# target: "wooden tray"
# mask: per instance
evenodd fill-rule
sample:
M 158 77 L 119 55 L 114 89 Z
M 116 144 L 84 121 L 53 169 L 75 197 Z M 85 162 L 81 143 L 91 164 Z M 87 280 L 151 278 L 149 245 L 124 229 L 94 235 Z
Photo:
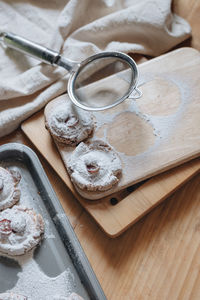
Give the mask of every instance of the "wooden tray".
M 145 183 L 135 191 L 131 192 L 135 187 L 127 189 L 117 193 L 117 195 L 100 200 L 92 203 L 84 199 L 77 194 L 67 175 L 66 171 L 54 145 L 48 133 L 44 127 L 44 123 L 43 112 L 40 112 L 22 124 L 22 129 L 45 157 L 79 200 L 109 236 L 114 237 L 121 233 L 181 185 L 199 171 L 200 163 L 198 159 L 188 163 L 180 167 L 157 176 Z M 173 97 L 174 93 L 168 89 L 169 85 L 161 84 L 160 76 L 164 78 L 169 78 L 168 68 L 172 74 L 180 83 L 180 77 L 185 84 L 185 93 L 191 92 L 185 96 L 191 97 L 193 105 L 187 105 L 187 109 L 183 113 L 186 119 L 187 131 L 184 126 L 182 132 L 178 123 L 176 129 L 180 134 L 176 143 L 179 163 L 195 156 L 199 153 L 199 131 L 196 127 L 199 123 L 199 109 L 197 101 L 198 81 L 200 81 L 198 77 L 199 62 L 200 58 L 198 52 L 189 48 L 184 48 L 150 61 L 141 65 L 140 70 L 143 74 L 142 78 L 144 82 L 149 82 L 152 91 L 158 92 L 160 85 L 165 92 L 165 100 L 168 98 L 167 95 L 174 100 L 169 108 L 171 113 L 175 110 L 176 111 L 179 100 Z M 150 103 L 158 101 L 159 106 L 163 111 L 165 115 L 165 103 L 159 101 L 159 93 L 156 98 L 152 100 L 152 93 L 149 93 L 150 101 L 144 96 L 146 102 L 144 109 L 152 110 L 155 115 L 155 107 Z M 148 83 L 143 88 L 144 95 L 148 92 Z M 159 156 L 166 155 L 171 158 L 171 154 L 166 151 Z M 188 145 L 188 135 L 191 134 L 190 139 L 192 145 Z M 163 169 L 170 168 L 165 165 Z M 154 78 L 159 76 L 159 80 Z M 183 139 L 186 134 L 187 139 Z M 174 151 L 171 147 L 170 152 Z M 190 77 L 194 78 L 193 82 Z M 193 120 L 191 123 L 191 115 Z M 179 93 L 175 94 L 179 96 Z
M 93 136 L 93 140 L 100 138 L 107 142 L 117 151 L 122 162 L 123 170 L 119 183 L 110 190 L 102 192 L 91 192 L 77 188 L 78 192 L 87 199 L 98 199 L 119 191 L 138 182 L 162 172 L 196 157 L 200 154 L 200 107 L 199 103 L 200 83 L 200 56 L 199 52 L 190 48 L 184 48 L 167 54 L 143 64 L 139 66 L 140 72 L 140 83 L 143 94 L 142 98 L 135 101 L 128 99 L 115 108 L 99 112 L 93 112 L 96 126 Z M 109 77 L 106 87 L 110 89 L 116 90 L 116 85 L 122 87 L 129 72 L 125 71 Z M 68 160 L 75 148 L 56 142 L 59 151 L 66 166 Z M 101 80 L 89 85 L 87 89 L 87 93 L 91 94 L 90 99 L 94 92 L 98 91 Z M 52 101 L 71 101 L 66 93 Z M 50 107 L 52 103 L 46 106 Z
M 129 186 L 129 188 L 116 194 L 97 201 L 89 201 L 81 197 L 76 191 L 70 180 L 64 165 L 57 149 L 50 135 L 44 126 L 44 117 L 43 110 L 31 117 L 22 124 L 22 129 L 45 158 L 65 183 L 71 191 L 84 207 L 91 215 L 105 232 L 107 234 L 111 237 L 115 237 L 119 235 L 167 197 L 187 181 L 200 171 L 200 159 L 198 158 L 166 172 L 156 176 L 149 180 L 138 188 L 133 185 L 133 192 Z

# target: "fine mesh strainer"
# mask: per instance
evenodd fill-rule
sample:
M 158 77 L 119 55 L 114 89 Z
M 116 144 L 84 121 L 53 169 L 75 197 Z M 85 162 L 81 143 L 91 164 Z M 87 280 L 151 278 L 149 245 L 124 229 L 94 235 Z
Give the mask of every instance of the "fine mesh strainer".
M 34 57 L 46 63 L 56 66 L 56 65 L 67 69 L 70 73 L 70 77 L 68 83 L 68 93 L 71 100 L 75 105 L 83 109 L 91 111 L 98 111 L 114 107 L 126 99 L 131 98 L 135 99 L 141 97 L 141 91 L 137 88 L 138 70 L 135 61 L 129 56 L 120 52 L 104 52 L 91 56 L 83 61 L 78 63 L 62 57 L 58 52 L 54 51 L 12 33 L 0 32 L 0 40 L 7 46 Z

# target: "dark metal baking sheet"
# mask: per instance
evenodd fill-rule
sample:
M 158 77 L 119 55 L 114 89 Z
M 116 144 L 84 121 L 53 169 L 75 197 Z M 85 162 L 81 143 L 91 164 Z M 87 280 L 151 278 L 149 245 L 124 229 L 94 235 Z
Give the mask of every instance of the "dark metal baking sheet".
M 73 275 L 70 292 L 76 292 L 85 299 L 98 300 L 107 300 L 100 285 L 79 242 L 63 209 L 35 153 L 29 147 L 16 143 L 10 143 L 0 147 L 0 165 L 3 165 L 4 167 L 18 169 L 22 176 L 21 187 L 24 185 L 29 194 L 27 198 L 31 198 L 29 207 L 33 208 L 42 215 L 52 238 L 45 237 L 40 245 L 34 250 L 33 258 L 45 275 L 53 278 L 60 274 L 64 271 L 69 268 Z M 12 289 L 15 285 L 18 279 L 18 273 L 23 272 L 19 264 L 13 259 L 0 255 L 0 292 L 4 292 L 8 289 Z M 26 290 L 24 290 L 23 293 L 26 294 Z M 46 300 L 37 298 L 37 300 Z M 31 297 L 33 295 L 26 295 Z

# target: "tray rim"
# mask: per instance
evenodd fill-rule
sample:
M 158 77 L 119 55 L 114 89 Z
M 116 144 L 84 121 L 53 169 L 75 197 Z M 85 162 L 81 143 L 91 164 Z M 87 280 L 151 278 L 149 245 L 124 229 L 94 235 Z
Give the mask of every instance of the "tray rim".
M 106 297 L 98 280 L 83 249 L 75 233 L 63 208 L 53 189 L 36 153 L 29 147 L 25 145 L 18 143 L 8 143 L 0 146 L 0 161 L 3 161 L 11 159 L 24 163 L 29 171 L 31 167 L 27 165 L 29 163 L 34 170 L 34 171 L 38 176 L 40 182 L 48 194 L 48 200 L 41 199 L 45 202 L 51 202 L 49 203 L 55 211 L 55 215 L 62 214 L 62 218 L 59 219 L 57 218 L 52 219 L 52 220 L 65 247 L 79 276 L 81 281 L 85 288 L 89 296 L 93 300 L 106 300 Z M 62 233 L 58 228 L 58 224 L 62 229 Z

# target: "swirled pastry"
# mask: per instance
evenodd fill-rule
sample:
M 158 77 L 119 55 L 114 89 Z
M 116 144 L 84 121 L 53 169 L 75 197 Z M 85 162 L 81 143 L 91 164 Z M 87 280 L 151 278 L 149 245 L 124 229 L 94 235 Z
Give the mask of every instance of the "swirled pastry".
M 30 300 L 32 299 L 25 297 L 27 296 L 23 296 L 21 295 L 15 294 L 11 292 L 12 293 L 6 293 L 0 294 L 0 300 Z
M 35 213 L 33 209 L 30 209 L 18 206 L 14 206 L 5 210 L 0 213 L 0 252 L 2 252 L 11 255 L 21 255 L 30 250 L 40 242 L 42 234 L 44 231 L 44 223 L 43 219 L 40 215 Z
M 90 143 L 80 143 L 75 149 L 67 163 L 67 169 L 73 183 L 83 190 L 94 191 L 104 191 L 109 189 L 119 181 L 119 177 L 122 171 L 121 163 L 119 157 L 109 145 L 100 140 L 95 141 Z
M 17 172 L 13 172 L 1 167 L 0 168 L 0 211 L 13 206 L 13 205 L 19 201 L 20 197 L 20 192 L 18 188 L 17 187 L 18 182 L 19 184 L 20 178 L 20 174 Z
M 92 134 L 94 128 L 94 124 L 93 119 L 91 113 L 82 110 L 76 107 L 67 99 L 61 96 L 48 104 L 45 109 L 45 117 L 46 121 L 45 125 L 47 129 L 48 129 L 55 140 L 67 144 L 71 145 L 75 145 L 84 140 L 90 135 Z

